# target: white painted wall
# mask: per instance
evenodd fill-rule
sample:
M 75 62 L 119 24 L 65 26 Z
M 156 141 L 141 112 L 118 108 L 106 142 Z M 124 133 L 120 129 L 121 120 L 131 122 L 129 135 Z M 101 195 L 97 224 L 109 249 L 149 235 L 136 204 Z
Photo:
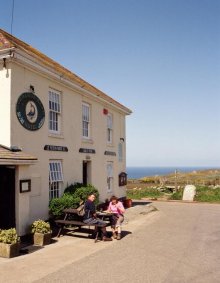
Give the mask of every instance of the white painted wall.
M 9 78 L 4 77 L 4 71 L 0 73 L 0 77 L 4 87 L 0 88 L 1 101 L 0 105 L 0 121 L 6 121 L 6 126 L 3 122 L 1 125 L 7 133 L 5 141 L 1 135 L 2 144 L 10 145 L 10 120 L 11 122 L 11 145 L 16 145 L 24 151 L 37 157 L 38 161 L 36 165 L 26 166 L 19 166 L 18 171 L 16 189 L 17 193 L 16 216 L 18 224 L 18 230 L 20 235 L 27 233 L 30 224 L 35 220 L 41 218 L 45 220 L 48 216 L 49 190 L 48 186 L 49 164 L 49 159 L 55 159 L 62 160 L 64 177 L 63 189 L 69 184 L 76 182 L 82 182 L 82 164 L 83 160 L 89 159 L 91 167 L 91 183 L 100 191 L 100 200 L 104 200 L 114 194 L 120 197 L 125 196 L 125 187 L 118 187 L 118 175 L 125 170 L 125 143 L 123 143 L 123 162 L 118 162 L 118 145 L 121 137 L 125 138 L 125 115 L 117 110 L 95 100 L 87 97 L 83 92 L 79 92 L 69 88 L 58 82 L 26 68 L 13 62 L 11 74 L 9 71 Z M 21 94 L 30 90 L 30 85 L 34 85 L 35 93 L 44 105 L 46 115 L 44 125 L 38 131 L 30 131 L 24 128 L 19 122 L 16 115 L 16 104 L 18 99 Z M 48 128 L 48 93 L 50 87 L 62 92 L 62 133 L 60 136 L 50 135 Z M 91 140 L 87 141 L 82 139 L 82 114 L 81 110 L 83 101 L 91 105 Z M 113 116 L 113 144 L 107 145 L 107 115 L 103 115 L 103 108 L 107 108 Z M 109 161 L 113 161 L 114 175 L 114 184 L 112 192 L 107 193 L 107 171 L 106 166 Z M 31 192 L 19 194 L 19 179 L 31 179 Z M 68 152 L 45 151 L 43 147 L 47 144 L 64 146 L 68 146 Z M 91 154 L 79 153 L 79 148 L 91 148 L 96 150 L 96 154 Z M 104 155 L 105 150 L 116 152 L 116 156 L 108 156 Z M 1 113 L 4 108 L 4 115 Z M 11 102 L 10 99 L 10 90 L 11 92 Z M 6 115 L 7 119 L 3 119 Z
M 3 65 L 0 65 L 0 144 L 2 144 L 6 146 L 10 146 L 10 142 L 11 132 L 10 133 L 11 127 L 10 111 L 11 109 L 10 105 L 11 99 L 10 93 L 11 89 L 11 83 L 10 85 L 11 79 L 11 72 L 9 64 L 7 64 L 7 69 L 3 69 Z

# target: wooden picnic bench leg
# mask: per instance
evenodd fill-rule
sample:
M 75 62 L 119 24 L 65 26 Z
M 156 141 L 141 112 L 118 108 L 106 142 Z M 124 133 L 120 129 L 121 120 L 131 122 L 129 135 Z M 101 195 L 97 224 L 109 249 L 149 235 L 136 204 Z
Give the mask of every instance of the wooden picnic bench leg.
M 95 238 L 94 242 L 96 243 L 98 240 L 99 230 L 97 226 L 97 232 L 96 230 Z
M 63 227 L 65 225 L 61 224 L 60 224 L 60 227 L 58 232 L 57 237 L 60 237 L 61 231 L 62 233 Z
M 98 241 L 98 237 L 99 231 L 98 228 L 96 233 L 95 233 L 95 238 L 94 242 L 96 243 Z M 93 228 L 92 230 L 90 225 L 87 227 L 89 227 L 89 231 L 91 231 L 91 234 L 91 235 L 94 234 L 94 233 L 92 233 L 93 230 L 94 232 Z M 95 228 L 96 230 L 96 227 Z
M 62 233 L 63 227 L 66 225 L 64 224 L 60 224 L 60 227 L 58 232 L 57 237 L 60 237 L 61 231 Z M 64 219 L 65 221 L 67 219 L 68 215 L 68 213 L 66 213 Z
M 98 240 L 99 233 L 103 234 L 102 233 L 102 228 L 106 226 L 97 226 L 97 230 L 95 240 L 94 242 L 96 243 Z

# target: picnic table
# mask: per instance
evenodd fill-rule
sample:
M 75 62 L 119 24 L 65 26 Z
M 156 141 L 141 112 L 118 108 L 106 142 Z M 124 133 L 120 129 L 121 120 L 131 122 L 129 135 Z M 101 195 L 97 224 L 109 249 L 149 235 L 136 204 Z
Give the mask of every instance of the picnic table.
M 81 230 L 81 227 L 89 227 L 89 236 L 94 233 L 94 229 L 91 229 L 91 227 L 95 228 L 100 228 L 111 225 L 110 224 L 109 221 L 110 216 L 111 218 L 112 213 L 101 212 L 97 211 L 97 216 L 106 222 L 106 226 L 105 224 L 87 224 L 83 222 L 83 217 L 78 215 L 80 214 L 79 213 L 77 209 L 68 208 L 63 210 L 64 214 L 64 218 L 59 220 L 55 220 L 56 224 L 58 224 L 60 228 L 59 229 L 57 236 L 58 237 L 60 237 L 61 233 L 63 233 L 65 226 L 70 225 L 73 227 L 78 228 L 77 232 L 78 231 Z M 99 233 L 98 229 L 95 235 L 95 242 L 97 242 Z

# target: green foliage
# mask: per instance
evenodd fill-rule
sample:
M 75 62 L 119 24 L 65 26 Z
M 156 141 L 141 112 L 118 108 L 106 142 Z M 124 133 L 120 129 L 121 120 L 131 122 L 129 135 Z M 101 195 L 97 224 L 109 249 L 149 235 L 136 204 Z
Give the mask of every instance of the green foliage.
M 161 192 L 154 188 L 144 188 L 142 189 L 133 189 L 127 190 L 127 198 L 135 199 L 148 198 L 148 197 L 153 198 L 157 198 L 161 196 L 162 194 Z
M 220 202 L 220 189 L 219 187 L 215 188 L 212 188 L 204 186 L 198 186 L 196 189 L 196 194 L 195 199 L 196 201 L 205 202 Z
M 39 219 L 39 220 L 34 221 L 32 225 L 31 226 L 31 232 L 33 233 L 37 232 L 38 233 L 46 234 L 51 232 L 50 224 L 49 223 Z
M 100 203 L 99 202 L 99 193 L 97 189 L 93 186 L 89 184 L 89 185 L 85 187 L 83 186 L 79 188 L 77 188 L 74 194 L 74 197 L 77 198 L 78 198 L 83 201 L 86 201 L 87 198 L 90 194 L 94 194 L 96 196 L 95 203 L 96 204 Z
M 159 179 L 160 178 L 152 177 L 144 177 L 140 179 L 142 183 L 143 182 L 144 183 L 155 184 L 160 182 Z
M 95 194 L 96 196 L 95 204 L 99 204 L 99 193 L 97 189 L 94 186 L 90 185 L 84 187 L 82 184 L 78 183 L 77 184 L 68 186 L 65 190 L 65 192 L 62 197 L 53 199 L 50 202 L 49 206 L 49 210 L 52 215 L 56 217 L 58 217 L 62 216 L 63 212 L 64 209 L 69 208 L 77 208 L 79 205 L 81 201 L 86 201 L 87 197 L 91 194 Z
M 18 236 L 15 228 L 11 228 L 11 229 L 4 230 L 0 230 L 0 242 L 8 244 L 12 244 L 16 243 L 20 241 L 20 238 Z
M 169 198 L 171 200 L 182 200 L 183 193 L 183 189 L 179 190 L 178 191 L 173 193 Z
M 69 193 L 74 194 L 77 188 L 80 188 L 84 185 L 81 183 L 74 183 L 76 184 L 72 184 L 66 187 L 64 191 L 64 195 L 66 193 Z
M 127 189 L 127 198 L 135 199 L 148 198 L 158 198 L 158 197 L 171 200 L 182 200 L 184 188 L 179 188 L 177 192 L 171 193 L 170 189 L 165 187 L 158 190 L 156 188 L 148 187 L 150 188 L 141 187 L 137 188 Z M 196 194 L 194 198 L 195 201 L 204 202 L 215 202 L 220 203 L 220 186 L 196 186 Z
M 65 193 L 67 194 L 62 194 L 64 195 L 60 198 L 55 198 L 51 200 L 49 206 L 49 210 L 52 215 L 56 217 L 60 217 L 62 214 L 64 209 L 69 208 L 77 208 L 80 202 L 80 198 L 74 196 L 69 193 Z

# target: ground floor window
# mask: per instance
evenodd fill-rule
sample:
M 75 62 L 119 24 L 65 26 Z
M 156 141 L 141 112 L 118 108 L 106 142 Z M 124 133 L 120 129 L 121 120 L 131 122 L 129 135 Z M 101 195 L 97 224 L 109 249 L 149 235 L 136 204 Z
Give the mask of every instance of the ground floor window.
M 63 181 L 63 177 L 62 162 L 59 160 L 51 160 L 49 163 L 49 198 L 50 200 L 54 198 L 59 198 Z

